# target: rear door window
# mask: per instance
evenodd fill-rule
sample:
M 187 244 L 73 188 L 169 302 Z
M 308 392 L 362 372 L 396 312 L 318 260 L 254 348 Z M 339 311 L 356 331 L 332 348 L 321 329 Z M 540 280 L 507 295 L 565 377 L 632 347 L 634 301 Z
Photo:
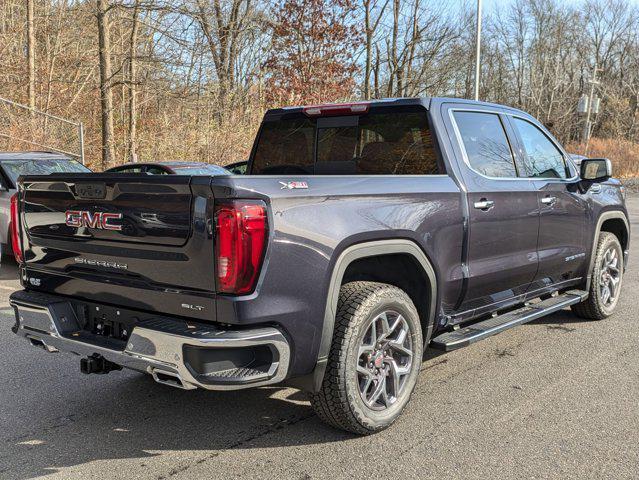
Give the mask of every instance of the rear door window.
M 457 111 L 453 114 L 471 168 L 484 176 L 499 178 L 506 178 L 517 177 L 517 172 L 512 151 L 503 125 L 498 114 L 475 111 Z

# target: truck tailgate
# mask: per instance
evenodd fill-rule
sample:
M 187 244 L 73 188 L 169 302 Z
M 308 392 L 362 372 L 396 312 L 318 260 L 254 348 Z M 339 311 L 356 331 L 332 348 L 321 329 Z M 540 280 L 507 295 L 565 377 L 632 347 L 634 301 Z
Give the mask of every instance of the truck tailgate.
M 47 175 L 22 178 L 21 210 L 22 237 L 26 276 L 25 281 L 33 288 L 65 295 L 91 297 L 99 295 L 108 303 L 210 320 L 215 320 L 215 281 L 213 263 L 213 238 L 211 227 L 213 200 L 209 177 L 126 175 L 118 174 Z
M 68 182 L 32 182 L 26 191 L 24 225 L 30 237 L 36 236 L 78 241 L 97 240 L 124 243 L 141 243 L 161 245 L 184 245 L 189 235 L 191 222 L 190 207 L 192 197 L 188 177 L 176 176 L 162 178 L 162 183 L 149 183 L 150 176 L 134 175 L 108 182 L 104 179 L 93 178 Z M 103 229 L 101 214 L 106 212 L 113 215 Z M 89 229 L 85 225 L 96 226 Z

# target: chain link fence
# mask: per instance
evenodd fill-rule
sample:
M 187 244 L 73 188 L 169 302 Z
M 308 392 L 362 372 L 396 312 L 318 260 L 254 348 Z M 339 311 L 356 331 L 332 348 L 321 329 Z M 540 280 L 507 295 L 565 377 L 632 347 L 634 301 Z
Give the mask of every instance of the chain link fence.
M 58 152 L 72 157 L 84 164 L 84 139 L 82 123 L 75 122 L 47 113 L 32 109 L 27 106 L 0 97 L 0 151 L 12 151 L 41 150 Z

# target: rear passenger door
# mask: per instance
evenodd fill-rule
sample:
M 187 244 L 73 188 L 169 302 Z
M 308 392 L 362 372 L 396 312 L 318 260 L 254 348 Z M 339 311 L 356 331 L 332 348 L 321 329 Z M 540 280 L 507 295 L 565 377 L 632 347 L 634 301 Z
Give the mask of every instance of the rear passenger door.
M 589 209 L 587 198 L 576 186 L 577 174 L 572 165 L 566 161 L 566 156 L 552 137 L 530 118 L 511 116 L 510 120 L 517 137 L 526 175 L 533 180 L 538 192 L 540 207 L 540 223 L 538 249 L 539 267 L 534 286 L 540 288 L 552 285 L 570 284 L 583 275 L 586 264 L 586 237 L 587 217 Z
M 519 177 L 515 151 L 511 143 L 513 135 L 508 122 L 501 110 L 469 105 L 445 108 L 445 122 L 449 122 L 457 142 L 453 142 L 461 175 L 464 181 L 468 199 L 469 239 L 466 255 L 467 280 L 466 293 L 458 311 L 478 314 L 525 293 L 537 272 L 537 239 L 539 224 L 539 210 L 536 187 L 531 179 Z

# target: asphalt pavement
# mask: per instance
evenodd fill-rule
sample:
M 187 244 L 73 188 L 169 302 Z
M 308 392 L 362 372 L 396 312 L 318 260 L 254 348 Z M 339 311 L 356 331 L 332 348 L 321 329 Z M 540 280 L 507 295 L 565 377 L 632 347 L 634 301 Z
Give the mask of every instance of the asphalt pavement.
M 81 375 L 78 358 L 64 354 L 48 354 L 12 334 L 13 315 L 7 297 L 18 285 L 15 265 L 5 258 L 0 269 L 0 478 L 149 478 L 153 479 L 236 478 L 320 479 L 327 478 L 462 478 L 466 479 L 523 478 L 639 478 L 639 303 L 637 274 L 639 265 L 639 195 L 628 200 L 633 230 L 630 261 L 616 315 L 602 322 L 583 321 L 565 310 L 449 354 L 432 353 L 423 364 L 418 386 L 406 411 L 394 426 L 374 436 L 361 438 L 325 426 L 313 413 L 303 393 L 293 389 L 265 388 L 235 392 L 183 391 L 154 383 L 149 376 L 127 370 L 106 375 Z

